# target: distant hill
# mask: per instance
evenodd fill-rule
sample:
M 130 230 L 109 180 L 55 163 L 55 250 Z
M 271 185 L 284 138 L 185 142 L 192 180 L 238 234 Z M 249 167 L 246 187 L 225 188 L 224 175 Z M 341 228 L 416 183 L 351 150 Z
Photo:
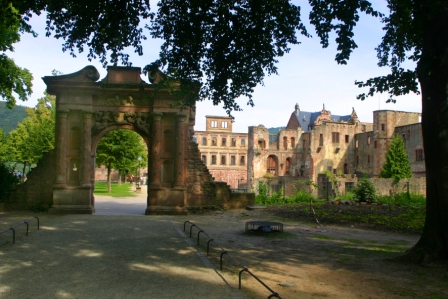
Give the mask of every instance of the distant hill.
M 287 127 L 274 127 L 272 128 L 268 128 L 269 135 L 270 134 L 278 134 L 279 132 L 280 131 L 285 129 Z
M 26 113 L 26 109 L 29 107 L 21 106 L 17 105 L 12 109 L 7 108 L 5 103 L 4 101 L 0 101 L 0 128 L 1 128 L 7 133 L 17 128 L 18 124 L 18 123 L 22 122 L 25 117 L 27 116 Z

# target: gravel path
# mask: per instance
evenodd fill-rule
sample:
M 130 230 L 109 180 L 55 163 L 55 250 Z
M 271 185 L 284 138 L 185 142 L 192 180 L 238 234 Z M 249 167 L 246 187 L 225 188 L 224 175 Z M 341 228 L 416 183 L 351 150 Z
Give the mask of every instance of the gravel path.
M 186 218 L 177 216 L 160 216 L 142 217 L 130 216 L 137 211 L 143 216 L 145 206 L 143 202 L 143 212 L 139 208 L 142 204 L 135 198 L 125 200 L 134 202 L 119 213 L 115 208 L 121 204 L 119 199 L 97 197 L 96 206 L 98 212 L 96 216 L 88 215 L 42 215 L 40 230 L 36 230 L 36 221 L 30 221 L 31 234 L 25 238 L 25 224 L 17 230 L 16 244 L 12 244 L 12 238 L 9 232 L 0 236 L 0 298 L 6 299 L 29 298 L 242 298 L 238 292 L 227 284 L 203 255 L 197 251 L 189 239 L 182 233 L 182 225 Z M 0 230 L 30 218 L 33 214 L 26 213 L 0 213 Z

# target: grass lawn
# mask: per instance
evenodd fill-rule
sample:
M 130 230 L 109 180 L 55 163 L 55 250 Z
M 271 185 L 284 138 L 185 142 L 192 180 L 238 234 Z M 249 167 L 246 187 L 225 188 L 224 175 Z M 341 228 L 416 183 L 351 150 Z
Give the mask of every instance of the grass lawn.
M 117 183 L 118 182 L 112 182 L 111 185 L 112 192 L 108 194 L 107 187 L 107 182 L 95 182 L 95 187 L 94 194 L 97 195 L 103 195 L 115 197 L 134 197 L 137 195 L 131 190 L 132 184 L 126 183 L 122 183 L 119 187 Z

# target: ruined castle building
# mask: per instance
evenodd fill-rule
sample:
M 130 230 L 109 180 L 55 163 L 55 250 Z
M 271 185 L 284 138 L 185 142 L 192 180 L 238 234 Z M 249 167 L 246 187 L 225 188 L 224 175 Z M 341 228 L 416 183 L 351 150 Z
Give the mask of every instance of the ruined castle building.
M 204 165 L 206 165 L 210 173 L 216 181 L 220 181 L 225 182 L 233 188 L 246 188 L 247 184 L 247 165 L 248 133 L 236 133 L 232 132 L 232 118 L 224 116 L 206 116 L 206 131 L 195 131 L 193 139 L 197 144 L 201 154 L 201 159 Z
M 327 170 L 335 174 L 342 175 L 366 174 L 370 176 L 377 176 L 380 171 L 385 160 L 385 156 L 394 135 L 399 134 L 403 136 L 414 176 L 421 176 L 425 174 L 424 163 L 424 158 L 420 119 L 420 113 L 393 111 L 388 110 L 374 111 L 374 123 L 360 122 L 354 109 L 347 116 L 332 115 L 330 111 L 325 109 L 325 104 L 320 112 L 309 112 L 301 111 L 297 103 L 285 129 L 275 134 L 270 134 L 268 129 L 262 125 L 249 127 L 248 140 L 248 162 L 247 173 L 249 186 L 253 188 L 256 180 L 265 177 L 298 177 L 304 180 L 310 180 L 317 182 L 318 175 Z

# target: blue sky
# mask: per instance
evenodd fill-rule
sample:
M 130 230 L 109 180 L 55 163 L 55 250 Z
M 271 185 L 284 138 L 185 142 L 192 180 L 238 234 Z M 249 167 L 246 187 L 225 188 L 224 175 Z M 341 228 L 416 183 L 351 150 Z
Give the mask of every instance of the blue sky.
M 367 90 L 357 88 L 354 84 L 355 80 L 365 80 L 372 77 L 387 74 L 388 68 L 378 68 L 375 48 L 380 42 L 383 34 L 380 21 L 369 16 L 361 15 L 361 21 L 356 28 L 354 37 L 359 47 L 353 53 L 348 65 L 339 65 L 334 61 L 336 45 L 333 41 L 327 49 L 322 48 L 312 26 L 308 24 L 308 9 L 305 5 L 302 9 L 303 20 L 313 38 L 299 37 L 300 45 L 291 46 L 291 52 L 279 59 L 278 68 L 279 74 L 264 78 L 264 86 L 257 86 L 253 95 L 254 107 L 246 106 L 247 98 L 237 99 L 243 111 L 232 113 L 235 117 L 234 132 L 247 132 L 247 127 L 262 124 L 268 127 L 285 126 L 297 102 L 303 111 L 320 111 L 323 105 L 335 115 L 348 115 L 354 107 L 361 121 L 372 122 L 372 111 L 382 109 L 416 112 L 421 112 L 421 97 L 414 94 L 398 97 L 396 104 L 386 104 L 387 94 L 376 95 L 364 101 L 356 100 L 356 95 Z M 45 18 L 41 16 L 32 18 L 33 29 L 40 34 L 36 39 L 29 35 L 23 35 L 21 41 L 15 45 L 15 52 L 6 54 L 20 66 L 29 69 L 34 76 L 33 93 L 29 101 L 17 104 L 33 107 L 42 95 L 46 87 L 40 77 L 51 75 L 51 71 L 55 69 L 65 74 L 73 73 L 88 65 L 94 65 L 100 73 L 102 78 L 107 74 L 98 61 L 89 62 L 84 54 L 73 59 L 68 53 L 62 53 L 62 41 L 45 37 Z M 140 57 L 136 55 L 132 56 L 133 66 L 143 67 L 157 59 L 161 41 L 149 39 L 144 43 L 144 55 Z M 205 130 L 205 115 L 226 115 L 221 106 L 215 106 L 209 101 L 197 103 L 196 130 Z M 385 1 L 373 1 L 374 3 L 384 5 Z M 410 64 L 405 67 L 413 69 L 414 65 Z M 306 1 L 292 1 L 301 4 Z M 379 10 L 386 11 L 384 6 Z

